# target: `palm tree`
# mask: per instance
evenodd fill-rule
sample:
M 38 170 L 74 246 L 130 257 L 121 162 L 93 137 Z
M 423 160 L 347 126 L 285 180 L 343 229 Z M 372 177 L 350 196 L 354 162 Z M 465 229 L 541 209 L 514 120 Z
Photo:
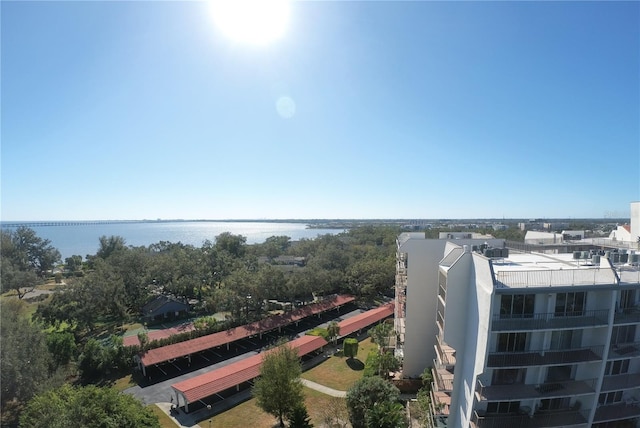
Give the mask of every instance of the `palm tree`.
M 337 341 L 340 331 L 340 327 L 337 321 L 336 322 L 335 320 L 330 322 L 327 328 L 328 337 L 333 343 L 335 345 Z

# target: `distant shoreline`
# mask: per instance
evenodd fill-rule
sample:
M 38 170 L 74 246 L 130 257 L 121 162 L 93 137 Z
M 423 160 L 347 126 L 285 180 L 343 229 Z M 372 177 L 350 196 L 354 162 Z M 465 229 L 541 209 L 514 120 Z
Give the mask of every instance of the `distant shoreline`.
M 168 219 L 114 220 L 53 220 L 31 221 L 0 221 L 0 228 L 37 227 L 72 226 L 119 224 L 148 224 L 171 223 L 263 223 L 304 224 L 310 229 L 346 229 L 366 225 L 380 225 L 397 226 L 414 225 L 468 223 L 472 222 L 486 224 L 528 222 L 532 219 L 506 219 L 488 218 L 486 219 Z M 621 223 L 628 222 L 629 218 L 558 218 L 556 219 L 536 219 L 536 221 L 553 222 L 557 221 L 570 222 Z

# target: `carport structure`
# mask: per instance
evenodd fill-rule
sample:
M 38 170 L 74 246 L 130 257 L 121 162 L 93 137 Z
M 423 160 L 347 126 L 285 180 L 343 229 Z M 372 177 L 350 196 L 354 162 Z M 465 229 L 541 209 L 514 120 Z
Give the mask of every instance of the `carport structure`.
M 196 402 L 234 387 L 239 390 L 241 384 L 253 380 L 259 376 L 264 354 L 258 354 L 204 374 L 172 385 L 176 398 L 176 402 L 179 408 L 182 399 L 187 413 L 189 410 L 189 404 Z M 287 346 L 296 349 L 299 357 L 303 356 L 320 349 L 328 343 L 324 338 L 317 336 L 304 336 L 280 346 Z
M 330 310 L 338 308 L 355 300 L 354 296 L 342 295 L 336 295 L 321 302 L 311 304 L 295 310 L 274 316 L 252 323 L 220 332 L 150 350 L 136 358 L 138 365 L 146 377 L 146 368 L 152 366 L 182 358 L 187 358 L 190 364 L 192 355 L 204 351 L 226 345 L 228 351 L 231 343 L 254 336 L 260 337 L 264 334 L 298 322 L 303 319 L 315 315 L 319 315 Z
M 339 323 L 340 329 L 339 337 L 345 337 L 355 332 L 359 332 L 363 329 L 394 314 L 394 303 L 392 302 L 362 313 L 342 321 Z
M 180 407 L 180 396 L 187 412 L 189 403 L 193 403 L 235 387 L 239 390 L 241 384 L 252 380 L 259 376 L 263 355 L 258 354 L 190 379 L 171 385 L 176 395 L 176 402 Z M 339 322 L 340 336 L 343 337 L 361 330 L 394 314 L 394 303 L 392 302 Z M 328 343 L 323 337 L 306 335 L 280 346 L 289 346 L 297 350 L 300 357 L 320 349 Z

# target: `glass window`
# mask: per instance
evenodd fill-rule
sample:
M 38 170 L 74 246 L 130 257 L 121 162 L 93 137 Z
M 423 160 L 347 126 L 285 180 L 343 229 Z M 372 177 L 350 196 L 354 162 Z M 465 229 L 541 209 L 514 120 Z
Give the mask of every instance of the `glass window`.
M 529 318 L 533 317 L 535 296 L 534 294 L 521 294 L 519 295 L 505 295 L 501 296 L 501 308 L 500 312 L 502 317 L 509 318 Z
M 611 344 L 614 345 L 626 343 L 631 343 L 635 342 L 636 329 L 636 325 L 627 325 L 625 326 L 614 326 L 612 332 L 611 340 Z
M 524 351 L 526 347 L 527 333 L 501 333 L 498 337 L 498 345 L 497 352 L 513 352 Z
M 556 295 L 555 316 L 583 316 L 586 305 L 586 292 L 571 292 L 569 293 L 559 293 Z
M 606 363 L 605 375 L 616 375 L 628 373 L 630 360 L 627 359 L 623 360 L 610 361 Z
M 492 381 L 491 385 L 505 385 L 520 384 L 524 383 L 526 372 L 526 368 L 522 368 L 518 369 L 497 369 L 493 371 Z
M 600 405 L 603 405 L 617 403 L 622 401 L 622 391 L 616 391 L 612 392 L 604 393 L 600 394 L 599 399 L 598 401 Z
M 581 347 L 582 337 L 582 330 L 561 330 L 557 331 L 552 332 L 550 348 L 552 350 L 560 350 L 573 349 Z
M 508 414 L 517 413 L 520 407 L 520 401 L 507 401 L 503 402 L 494 402 L 488 403 L 487 408 L 487 413 L 491 413 Z

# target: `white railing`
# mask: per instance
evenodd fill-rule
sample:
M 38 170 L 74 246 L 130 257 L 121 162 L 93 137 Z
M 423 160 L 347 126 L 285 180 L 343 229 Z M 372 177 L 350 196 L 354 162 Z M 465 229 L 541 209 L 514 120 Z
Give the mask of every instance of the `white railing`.
M 579 285 L 585 285 L 608 284 L 614 285 L 619 282 L 611 269 L 565 269 L 563 270 L 541 270 L 519 271 L 500 271 L 495 273 L 495 280 L 497 286 L 503 285 L 511 288 L 522 287 L 568 286 Z

